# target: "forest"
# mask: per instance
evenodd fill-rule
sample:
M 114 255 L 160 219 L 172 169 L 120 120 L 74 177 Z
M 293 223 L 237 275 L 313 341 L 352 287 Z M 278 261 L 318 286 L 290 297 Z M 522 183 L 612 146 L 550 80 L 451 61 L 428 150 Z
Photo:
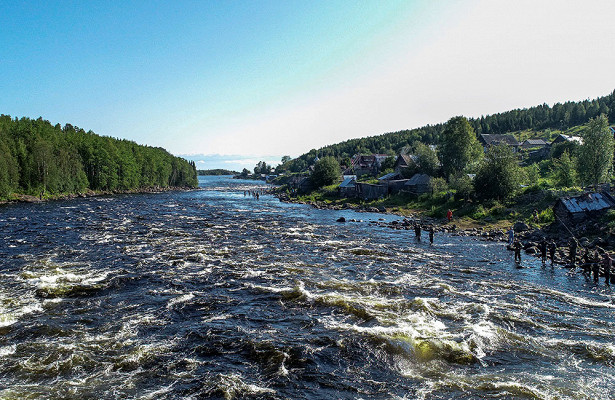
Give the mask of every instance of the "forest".
M 43 119 L 16 118 L 6 115 L 0 115 L 0 199 L 10 199 L 13 194 L 25 194 L 40 197 L 96 191 L 108 192 L 136 190 L 157 187 L 196 187 L 198 184 L 195 164 L 174 156 L 161 148 L 139 145 L 131 141 L 96 135 L 91 131 L 86 131 L 70 124 L 54 125 Z
M 615 121 L 615 90 L 611 94 L 592 100 L 586 100 L 575 102 L 556 103 L 552 107 L 546 104 L 524 109 L 518 109 L 468 120 L 477 135 L 484 134 L 498 134 L 528 130 L 538 131 L 543 130 L 565 130 L 569 128 L 587 123 L 591 119 L 603 114 L 611 121 Z M 438 144 L 444 124 L 435 124 L 414 129 L 382 134 L 381 135 L 349 140 L 336 144 L 313 150 L 283 164 L 283 169 L 298 172 L 303 170 L 313 163 L 316 156 L 321 157 L 330 156 L 334 157 L 344 165 L 348 165 L 348 159 L 356 154 L 370 154 L 374 153 L 394 155 L 399 153 L 404 147 L 411 146 L 415 142 L 421 142 L 425 144 Z

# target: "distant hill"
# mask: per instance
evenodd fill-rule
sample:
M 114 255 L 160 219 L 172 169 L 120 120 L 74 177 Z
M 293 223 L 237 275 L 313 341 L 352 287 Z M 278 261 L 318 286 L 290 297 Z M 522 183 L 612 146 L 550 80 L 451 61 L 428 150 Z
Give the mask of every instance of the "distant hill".
M 213 169 L 211 170 L 198 170 L 197 173 L 200 176 L 212 176 L 231 175 L 239 175 L 239 172 L 223 169 Z
M 592 100 L 586 100 L 575 102 L 556 103 L 552 107 L 546 104 L 528 108 L 520 109 L 474 118 L 469 120 L 477 135 L 486 134 L 521 133 L 518 139 L 524 139 L 531 136 L 535 133 L 542 137 L 552 136 L 549 130 L 560 131 L 569 131 L 580 125 L 601 114 L 605 114 L 611 122 L 615 121 L 615 90 L 609 95 Z M 356 154 L 398 154 L 405 146 L 409 146 L 418 141 L 428 144 L 438 144 L 439 136 L 445 123 L 441 123 L 413 129 L 381 134 L 376 136 L 354 139 L 312 150 L 286 163 L 284 167 L 294 172 L 301 171 L 313 163 L 316 157 L 332 156 L 340 160 L 344 160 Z
M 8 198 L 13 194 L 25 194 L 38 196 L 81 193 L 88 190 L 99 191 L 124 191 L 153 188 L 178 187 L 194 187 L 198 186 L 195 163 L 172 155 L 164 149 L 140 145 L 128 140 L 122 140 L 97 135 L 66 123 L 63 127 L 58 124 L 54 125 L 41 118 L 34 120 L 28 118 L 14 119 L 7 115 L 0 115 L 0 198 Z

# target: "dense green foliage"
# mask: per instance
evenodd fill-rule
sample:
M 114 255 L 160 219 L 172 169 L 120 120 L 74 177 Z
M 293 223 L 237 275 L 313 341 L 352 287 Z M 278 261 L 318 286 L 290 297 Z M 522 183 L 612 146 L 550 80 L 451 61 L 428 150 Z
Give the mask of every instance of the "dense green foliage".
M 323 158 L 316 162 L 311 178 L 313 185 L 318 188 L 332 184 L 338 182 L 341 172 L 339 164 L 334 157 L 329 156 Z
M 436 152 L 426 145 L 417 141 L 414 146 L 414 152 L 413 152 L 416 157 L 415 161 L 416 165 L 416 172 L 427 174 L 434 177 L 439 169 L 439 161 Z
M 604 115 L 591 119 L 586 130 L 583 132 L 583 143 L 580 147 L 579 162 L 579 171 L 585 183 L 590 184 L 597 184 L 605 182 L 608 178 L 609 172 L 612 168 L 614 146 L 613 143 L 613 135 L 609 129 L 608 121 Z
M 223 169 L 214 169 L 210 170 L 198 170 L 197 173 L 200 176 L 213 176 L 232 175 L 237 175 L 238 173 L 239 172 Z
M 163 149 L 139 145 L 130 141 L 103 137 L 68 124 L 62 127 L 58 124 L 54 126 L 41 118 L 34 120 L 28 118 L 14 119 L 6 115 L 0 115 L 0 197 L 6 198 L 12 193 L 20 193 L 36 195 L 43 193 L 56 194 L 79 193 L 88 189 L 98 191 L 127 190 L 154 187 L 197 187 L 195 163 L 173 156 Z
M 505 145 L 491 146 L 486 153 L 474 180 L 474 185 L 477 196 L 484 199 L 495 199 L 502 200 L 513 196 L 519 188 L 520 172 L 517 160 L 511 149 Z
M 444 174 L 447 177 L 463 171 L 473 162 L 478 161 L 482 156 L 483 152 L 482 148 L 477 139 L 474 131 L 466 118 L 462 117 L 453 117 L 447 123 L 443 129 L 438 147 L 440 159 L 441 160 Z

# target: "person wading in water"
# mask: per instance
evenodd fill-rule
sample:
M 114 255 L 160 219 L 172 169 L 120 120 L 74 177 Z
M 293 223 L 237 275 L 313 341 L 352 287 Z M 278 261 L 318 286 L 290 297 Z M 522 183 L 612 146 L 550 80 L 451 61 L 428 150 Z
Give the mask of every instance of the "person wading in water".
M 432 225 L 429 230 L 429 240 L 430 244 L 433 244 L 434 238 L 434 229 Z
M 544 237 L 539 246 L 541 253 L 542 265 L 546 264 L 547 256 L 547 241 Z
M 551 267 L 552 266 L 554 265 L 554 261 L 556 249 L 556 244 L 554 240 L 551 240 L 549 244 L 549 255 L 551 263 Z
M 414 227 L 416 239 L 419 241 L 421 240 L 421 228 L 420 224 L 416 223 Z
M 514 255 L 515 262 L 521 262 L 521 250 L 522 246 L 520 242 L 517 240 L 516 240 L 513 245 Z

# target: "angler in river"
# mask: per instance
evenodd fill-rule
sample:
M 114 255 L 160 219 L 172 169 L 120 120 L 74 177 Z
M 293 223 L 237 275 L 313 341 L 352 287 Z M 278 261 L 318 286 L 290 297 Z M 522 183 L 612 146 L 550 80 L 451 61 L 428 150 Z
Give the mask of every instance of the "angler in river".
M 540 268 L 540 259 L 524 258 L 524 269 L 518 269 L 502 244 L 440 232 L 437 247 L 408 239 L 408 231 L 385 228 L 371 221 L 393 222 L 398 216 L 312 208 L 306 205 L 284 203 L 266 194 L 251 202 L 241 192 L 258 188 L 254 181 L 200 176 L 201 191 L 77 199 L 43 204 L 17 204 L 0 207 L 0 274 L 0 398 L 26 399 L 243 399 L 517 399 L 615 399 L 614 305 L 610 289 L 561 270 Z M 344 216 L 348 223 L 335 222 Z

